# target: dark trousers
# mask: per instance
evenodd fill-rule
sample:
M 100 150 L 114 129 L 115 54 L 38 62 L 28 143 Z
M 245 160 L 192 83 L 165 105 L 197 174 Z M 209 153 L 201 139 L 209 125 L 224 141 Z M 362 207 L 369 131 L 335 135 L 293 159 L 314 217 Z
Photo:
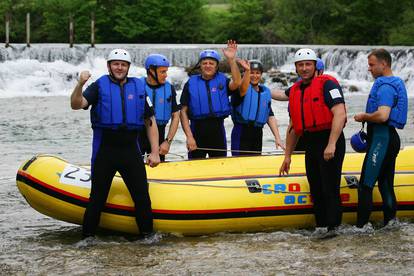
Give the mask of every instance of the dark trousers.
M 207 119 L 191 120 L 191 125 L 190 125 L 193 136 L 199 148 L 208 148 L 208 150 L 196 150 L 188 153 L 188 159 L 201 158 L 212 157 L 223 157 L 227 156 L 227 148 L 226 135 L 224 125 L 224 118 L 205 118 Z
M 141 233 L 148 233 L 153 231 L 153 217 L 151 207 L 151 203 L 148 191 L 148 183 L 144 164 L 137 145 L 131 147 L 124 147 L 102 146 L 98 149 L 92 168 L 92 186 L 88 205 L 84 214 L 83 223 L 83 232 L 84 236 L 94 235 L 100 220 L 101 212 L 105 210 L 105 205 L 112 182 L 116 172 L 118 171 L 122 177 L 127 187 L 135 205 L 135 216 L 136 222 Z
M 368 125 L 368 146 L 367 153 L 365 157 L 361 174 L 360 183 L 358 190 L 358 203 L 357 226 L 362 227 L 368 222 L 373 206 L 372 192 L 376 181 L 378 181 L 378 186 L 383 202 L 382 207 L 384 215 L 384 226 L 392 219 L 395 218 L 397 208 L 396 197 L 394 191 L 394 180 L 396 159 L 400 149 L 400 138 L 394 127 L 379 125 Z M 374 169 L 378 166 L 378 170 Z M 375 166 L 372 165 L 375 161 Z
M 333 160 L 324 161 L 323 154 L 329 140 L 330 130 L 316 132 L 305 133 L 302 139 L 305 147 L 305 162 L 307 178 L 310 186 L 310 190 L 313 201 L 315 219 L 317 227 L 327 227 L 331 229 L 341 224 L 342 216 L 342 211 L 340 195 L 340 186 L 343 160 L 345 153 L 345 139 L 342 132 L 336 143 L 336 149 Z
M 151 153 L 151 145 L 148 139 L 146 129 L 143 129 L 139 134 L 139 142 L 140 150 L 142 155 Z M 158 129 L 159 137 L 159 145 L 160 145 L 164 142 L 165 138 L 165 130 L 166 126 L 164 125 L 157 125 Z M 161 161 L 165 161 L 165 155 L 160 155 L 160 159 Z
M 261 154 L 262 149 L 263 131 L 263 127 L 257 127 L 252 125 L 246 124 L 234 123 L 234 126 L 232 132 L 231 138 L 231 142 L 232 156 L 247 155 L 251 155 L 256 153 L 252 153 L 240 152 L 241 151 L 251 151 L 258 152 L 255 154 Z

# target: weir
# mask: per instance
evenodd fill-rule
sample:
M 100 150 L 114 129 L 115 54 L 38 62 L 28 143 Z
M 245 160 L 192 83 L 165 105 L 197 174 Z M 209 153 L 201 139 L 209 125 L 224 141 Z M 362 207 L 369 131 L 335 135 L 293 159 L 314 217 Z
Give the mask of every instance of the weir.
M 142 69 L 137 71 L 143 74 L 142 65 L 147 55 L 154 53 L 159 53 L 167 56 L 173 66 L 182 68 L 194 65 L 197 61 L 199 52 L 203 49 L 214 49 L 220 51 L 226 45 L 222 44 L 102 44 L 91 47 L 87 44 L 74 45 L 72 49 L 66 44 L 32 44 L 30 48 L 23 44 L 12 44 L 7 48 L 0 44 L 0 63 L 2 67 L 10 65 L 14 69 L 15 63 L 36 65 L 42 67 L 40 77 L 47 75 L 53 76 L 57 74 L 64 82 L 72 82 L 79 70 L 97 68 L 98 73 L 105 73 L 105 65 L 104 60 L 109 51 L 115 48 L 124 48 L 130 51 L 134 64 Z M 295 72 L 292 62 L 295 51 L 300 48 L 307 47 L 314 49 L 326 63 L 326 71 L 333 73 L 341 80 L 345 80 L 350 84 L 363 87 L 361 91 L 366 92 L 369 82 L 373 81 L 371 75 L 367 70 L 367 54 L 373 49 L 383 47 L 391 52 L 393 59 L 392 67 L 394 74 L 402 78 L 406 83 L 409 94 L 414 94 L 414 55 L 414 47 L 364 46 L 290 45 L 239 45 L 238 57 L 245 59 L 259 59 L 264 63 L 265 67 L 279 69 L 284 72 Z M 46 63 L 62 63 L 59 67 L 64 66 L 65 70 L 60 72 Z M 9 68 L 2 68 L 0 72 L 0 78 L 4 79 L 6 75 L 11 73 Z M 184 78 L 185 74 L 179 73 L 178 80 Z M 0 91 L 5 89 L 4 85 L 0 85 Z M 47 90 L 54 89 L 50 86 Z

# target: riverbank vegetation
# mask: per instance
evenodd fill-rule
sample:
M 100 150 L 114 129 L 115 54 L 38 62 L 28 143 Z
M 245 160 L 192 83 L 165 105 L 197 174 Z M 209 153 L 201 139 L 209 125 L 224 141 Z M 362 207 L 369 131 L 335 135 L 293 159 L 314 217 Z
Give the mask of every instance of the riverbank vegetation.
M 5 19 L 8 14 L 10 18 L 10 42 L 25 42 L 26 35 L 25 26 L 26 14 L 30 12 L 31 22 L 31 43 L 64 43 L 69 41 L 69 18 L 73 17 L 75 34 L 75 43 L 89 43 L 91 34 L 91 16 L 96 17 L 95 30 L 96 43 L 223 43 L 229 38 L 235 39 L 241 43 L 262 44 L 330 44 L 361 45 L 414 45 L 414 0 L 400 0 L 397 4 L 390 0 L 321 0 L 317 1 L 291 0 L 173 0 L 166 1 L 153 0 L 1 0 L 0 4 L 0 14 L 4 15 L 0 23 L 0 37 L 5 37 Z

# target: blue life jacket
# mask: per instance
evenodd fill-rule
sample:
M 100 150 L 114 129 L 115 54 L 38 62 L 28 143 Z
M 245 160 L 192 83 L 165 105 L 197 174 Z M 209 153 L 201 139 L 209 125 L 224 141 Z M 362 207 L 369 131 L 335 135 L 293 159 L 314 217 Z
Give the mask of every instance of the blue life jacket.
M 155 89 L 151 88 L 147 83 L 145 78 L 142 79 L 145 84 L 145 90 L 146 94 L 152 102 L 154 108 L 157 125 L 166 125 L 169 121 L 171 117 L 172 107 L 172 97 L 171 84 L 168 82 Z
M 263 127 L 267 123 L 269 116 L 270 111 L 271 95 L 270 90 L 266 86 L 260 85 L 260 89 L 263 92 L 259 92 L 254 89 L 252 85 L 249 85 L 248 90 L 243 99 L 242 103 L 233 109 L 232 117 L 235 122 L 244 124 L 251 123 L 258 127 Z
M 225 75 L 219 72 L 218 72 L 213 79 L 207 81 L 202 79 L 201 75 L 194 75 L 189 78 L 189 95 L 190 96 L 189 103 L 190 119 L 201 119 L 209 117 L 227 117 L 231 112 L 231 108 L 227 93 L 227 79 Z
M 91 109 L 91 119 L 92 127 L 116 129 L 120 127 L 125 127 L 128 129 L 141 129 L 144 125 L 145 93 L 144 84 L 140 79 L 134 78 L 128 78 L 122 89 L 120 85 L 112 81 L 108 75 L 104 75 L 96 81 L 99 90 L 98 104 Z
M 378 110 L 378 101 L 377 103 L 378 95 L 378 90 L 382 85 L 387 84 L 394 88 L 394 103 L 391 109 L 388 121 L 388 125 L 393 126 L 400 129 L 403 129 L 407 121 L 408 103 L 407 92 L 403 80 L 395 76 L 391 76 L 387 77 L 383 76 L 376 79 L 371 89 L 367 103 L 366 108 L 366 113 L 372 113 Z

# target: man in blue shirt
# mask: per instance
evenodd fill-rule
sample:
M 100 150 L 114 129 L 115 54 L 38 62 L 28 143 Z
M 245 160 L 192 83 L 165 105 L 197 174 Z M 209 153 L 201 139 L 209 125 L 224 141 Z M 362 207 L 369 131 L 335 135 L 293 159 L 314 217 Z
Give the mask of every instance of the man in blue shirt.
M 71 106 L 73 110 L 87 109 L 91 106 L 91 121 L 93 132 L 93 145 L 91 163 L 91 189 L 89 201 L 83 219 L 83 237 L 94 236 L 100 221 L 101 213 L 104 209 L 113 178 L 118 170 L 130 193 L 135 206 L 135 218 L 140 233 L 144 236 L 153 233 L 153 219 L 145 167 L 138 145 L 138 131 L 145 126 L 151 145 L 151 152 L 147 160 L 150 167 L 156 167 L 159 163 L 158 132 L 151 101 L 145 95 L 144 83 L 140 79 L 127 77 L 131 62 L 130 54 L 125 49 L 114 49 L 109 55 L 107 61 L 108 74 L 102 76 L 82 92 L 83 87 L 90 77 L 90 73 L 86 71 L 81 72 L 79 81 L 71 95 Z
M 170 146 L 177 131 L 179 123 L 179 107 L 176 101 L 176 92 L 174 87 L 167 79 L 168 71 L 170 64 L 169 60 L 165 56 L 158 54 L 150 54 L 145 61 L 145 68 L 147 72 L 147 77 L 141 78 L 145 86 L 146 94 L 150 99 L 153 105 L 158 129 L 160 146 L 159 151 L 161 161 L 165 161 L 165 155 L 169 153 L 170 149 Z M 141 152 L 143 154 L 149 154 L 151 151 L 151 145 L 147 137 L 145 128 L 140 134 L 139 140 Z M 170 123 L 168 131 L 166 134 L 166 127 L 168 123 Z
M 406 123 L 408 102 L 406 89 L 404 83 L 400 78 L 393 76 L 391 68 L 391 55 L 384 49 L 379 49 L 371 52 L 368 56 L 368 68 L 375 80 L 368 99 L 365 113 L 359 113 L 354 116 L 355 121 L 360 122 L 367 122 L 368 146 L 362 169 L 358 193 L 358 209 L 357 226 L 362 227 L 368 222 L 372 208 L 372 193 L 374 185 L 378 180 L 378 185 L 383 201 L 384 225 L 388 224 L 391 220 L 395 219 L 397 206 L 393 185 L 394 184 L 395 162 L 400 149 L 400 139 L 398 134 L 396 128 L 402 129 Z
M 188 155 L 190 159 L 212 157 L 225 157 L 227 153 L 226 135 L 224 125 L 224 120 L 231 112 L 231 106 L 228 97 L 239 88 L 241 81 L 240 72 L 236 62 L 237 45 L 236 41 L 229 40 L 226 47 L 223 51 L 231 70 L 231 80 L 218 70 L 221 57 L 216 50 L 205 50 L 201 51 L 198 62 L 193 69 L 200 69 L 200 74 L 191 75 L 189 79 L 184 86 L 180 99 L 181 107 L 180 117 L 182 127 L 187 139 Z

